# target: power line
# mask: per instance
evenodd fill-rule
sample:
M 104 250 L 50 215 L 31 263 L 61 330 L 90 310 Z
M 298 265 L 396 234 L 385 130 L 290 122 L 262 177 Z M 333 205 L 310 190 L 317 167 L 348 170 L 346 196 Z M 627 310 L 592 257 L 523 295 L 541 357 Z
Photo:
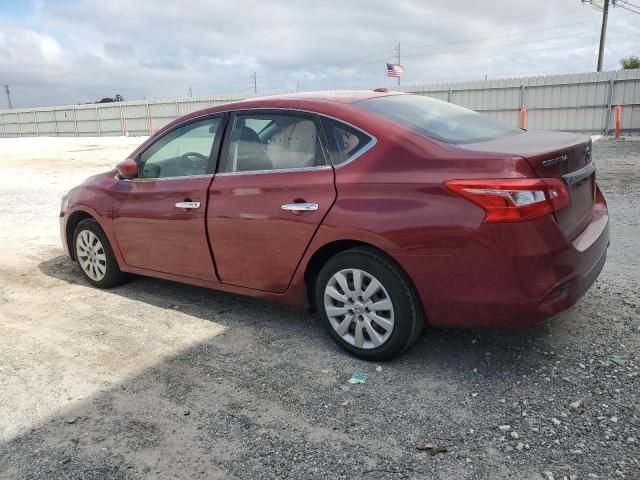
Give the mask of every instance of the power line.
M 542 31 L 550 30 L 589 23 L 594 23 L 594 20 L 589 20 L 568 24 L 560 25 L 538 29 L 524 31 L 516 33 L 506 34 L 501 35 L 497 36 L 480 38 L 469 40 L 454 42 L 449 42 L 445 44 L 436 44 L 417 46 L 405 47 L 409 49 L 418 48 L 428 48 L 437 47 L 445 45 L 454 45 L 468 43 L 475 43 L 475 42 L 491 40 L 508 37 L 525 35 L 531 33 L 536 33 Z
M 614 1 L 613 4 L 616 7 L 620 7 L 628 11 L 633 13 L 640 14 L 640 6 L 627 1 Z
M 490 37 L 477 38 L 472 40 L 468 40 L 456 42 L 449 42 L 427 45 L 404 47 L 406 49 L 445 47 L 454 45 L 499 39 L 512 36 L 519 36 L 531 33 L 584 24 L 587 23 L 594 23 L 593 20 L 584 21 L 525 31 L 518 33 L 507 34 Z M 356 57 L 349 60 L 337 62 L 330 65 L 328 67 L 336 67 L 347 64 L 351 66 L 364 64 L 367 65 L 387 61 L 386 53 L 397 52 L 397 45 L 394 49 L 381 51 L 381 53 L 372 54 L 360 57 Z M 547 38 L 539 38 L 535 39 L 536 44 L 544 40 L 558 38 L 563 38 L 569 36 L 582 35 L 586 33 L 596 32 L 597 30 L 583 32 L 577 32 L 569 34 Z M 410 54 L 403 57 L 410 57 L 419 56 L 425 54 Z M 377 56 L 376 60 L 364 62 L 363 61 Z M 268 75 L 264 77 L 268 80 L 274 77 Z M 467 48 L 463 51 L 469 51 Z
M 537 32 L 591 23 L 595 22 L 591 20 L 566 24 L 547 27 L 539 29 L 529 30 L 517 33 L 506 34 L 490 37 L 485 37 L 457 42 L 450 42 L 427 45 L 404 47 L 406 49 L 445 47 L 469 43 L 494 40 L 510 37 L 515 37 Z M 380 51 L 380 53 L 370 54 L 334 63 L 330 65 L 321 67 L 324 71 L 330 68 L 336 68 L 347 64 L 352 67 L 359 65 L 369 65 L 387 61 L 388 57 L 386 55 L 391 52 L 397 52 L 397 47 L 393 49 Z M 493 50 L 497 47 L 510 47 L 512 44 L 504 44 L 472 49 L 441 51 L 435 53 L 419 54 L 405 54 L 404 57 L 419 58 L 431 57 L 443 54 L 448 54 L 462 52 Z M 534 42 L 538 44 L 544 41 L 581 35 L 598 32 L 598 30 L 590 30 L 533 39 L 529 42 L 517 41 L 521 45 Z M 495 55 L 491 55 L 484 58 L 520 53 L 570 47 L 574 45 L 558 46 L 541 49 L 523 51 L 501 52 Z M 288 80 L 292 80 L 291 76 L 283 77 L 279 77 L 272 75 L 267 75 L 262 77 L 264 83 L 265 79 L 269 84 L 278 83 Z M 341 73 L 333 73 L 334 77 L 343 77 L 350 74 L 348 71 Z M 218 87 L 234 84 L 236 82 L 226 82 L 217 86 Z M 624 28 L 630 25 L 616 25 L 622 28 Z M 258 88 L 252 83 L 255 92 Z M 378 57 L 374 60 L 368 60 L 375 57 Z M 579 46 L 585 45 L 582 42 Z

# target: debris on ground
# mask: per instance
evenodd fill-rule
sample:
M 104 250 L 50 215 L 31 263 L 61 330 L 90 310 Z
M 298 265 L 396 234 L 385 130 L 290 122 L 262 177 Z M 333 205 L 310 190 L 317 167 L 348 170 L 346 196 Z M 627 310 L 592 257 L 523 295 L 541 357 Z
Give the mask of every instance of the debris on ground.
M 368 378 L 366 373 L 359 372 L 355 372 L 349 380 L 349 383 L 354 384 L 362 384 L 366 382 L 367 378 Z
M 611 357 L 611 361 L 618 365 L 619 366 L 623 366 L 626 362 L 626 361 L 623 357 L 616 355 L 615 355 Z
M 576 401 L 571 403 L 569 406 L 571 410 L 578 410 L 582 405 L 582 400 L 576 400 Z
M 434 456 L 440 453 L 447 453 L 447 448 L 441 445 L 434 443 L 425 443 L 415 447 L 420 451 L 425 451 L 431 455 Z

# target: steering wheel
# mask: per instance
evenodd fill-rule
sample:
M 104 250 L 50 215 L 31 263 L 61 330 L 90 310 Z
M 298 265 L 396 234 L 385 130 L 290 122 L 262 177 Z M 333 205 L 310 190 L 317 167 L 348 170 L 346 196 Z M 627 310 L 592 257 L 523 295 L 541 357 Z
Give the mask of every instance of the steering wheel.
M 209 161 L 209 157 L 197 152 L 187 152 L 180 156 L 176 165 L 188 175 L 206 174 Z

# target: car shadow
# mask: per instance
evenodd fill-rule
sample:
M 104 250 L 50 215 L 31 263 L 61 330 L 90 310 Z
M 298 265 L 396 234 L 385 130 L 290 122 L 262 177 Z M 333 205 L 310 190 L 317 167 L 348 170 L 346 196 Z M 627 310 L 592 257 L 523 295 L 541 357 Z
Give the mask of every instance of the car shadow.
M 537 386 L 519 384 L 523 376 L 547 361 L 548 326 L 525 330 L 433 331 L 421 336 L 416 346 L 399 358 L 380 365 L 353 358 L 336 347 L 309 313 L 285 306 L 151 278 L 135 277 L 128 283 L 107 293 L 184 314 L 226 326 L 226 335 L 210 337 L 125 380 L 109 383 L 109 387 L 57 410 L 50 418 L 0 445 L 0 477 L 7 478 L 325 478 L 329 470 L 332 478 L 460 478 L 461 455 L 482 451 L 485 463 L 500 465 L 502 474 L 520 476 L 517 468 L 504 467 L 502 454 L 479 444 L 465 432 L 476 423 L 477 401 L 492 405 Z M 85 285 L 82 275 L 73 262 L 62 255 L 38 264 L 41 273 L 67 283 Z M 415 444 L 428 439 L 455 445 L 458 453 L 435 459 L 415 453 Z M 364 385 L 350 385 L 349 378 L 357 370 L 369 374 Z M 482 416 L 500 424 L 500 415 L 489 408 Z M 234 337 L 249 334 L 252 342 L 237 342 Z M 484 399 L 473 396 L 480 390 Z
M 259 327 L 274 335 L 285 332 L 292 337 L 292 348 L 299 341 L 319 342 L 332 353 L 351 357 L 345 353 L 330 340 L 313 314 L 305 310 L 263 300 L 155 278 L 133 275 L 125 285 L 108 290 L 109 293 L 162 308 L 176 310 L 203 320 L 214 321 L 228 327 Z M 512 352 L 519 351 L 518 358 L 526 357 L 528 350 L 539 350 L 545 348 L 551 331 L 551 324 L 544 324 L 536 327 L 511 329 L 436 329 L 428 327 L 414 347 L 397 359 L 389 361 L 395 364 L 405 364 L 408 368 L 428 362 L 431 366 L 435 361 L 446 370 L 457 370 L 475 365 L 480 357 L 482 364 L 497 368 L 510 365 L 513 360 Z M 70 283 L 83 285 L 92 288 L 84 279 L 75 262 L 64 256 L 59 256 L 38 264 L 39 270 L 46 275 Z M 297 340 L 294 334 L 301 334 L 303 338 Z

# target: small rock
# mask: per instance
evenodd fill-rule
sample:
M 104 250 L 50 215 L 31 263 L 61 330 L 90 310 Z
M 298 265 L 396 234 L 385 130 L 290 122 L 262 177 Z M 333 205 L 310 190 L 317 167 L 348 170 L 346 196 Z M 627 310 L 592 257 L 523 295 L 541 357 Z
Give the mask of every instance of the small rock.
M 612 416 L 610 419 L 611 422 L 616 423 L 618 422 L 618 418 L 616 416 Z
M 569 405 L 570 409 L 575 410 L 579 409 L 582 405 L 582 400 L 576 400 L 576 401 L 572 403 Z
M 636 443 L 637 441 L 638 440 L 634 437 L 628 437 L 626 440 L 627 443 L 632 444 Z
M 471 394 L 472 398 L 476 398 L 478 395 L 479 394 L 475 392 Z
M 519 439 L 519 434 L 517 432 L 513 431 L 510 434 L 513 439 Z
M 382 372 L 383 369 L 382 366 L 377 366 L 376 369 L 377 372 Z
M 548 480 L 555 480 L 554 477 L 553 473 L 550 471 L 544 471 L 543 474 L 546 478 Z
M 557 426 L 561 424 L 561 421 L 560 420 L 556 418 L 552 418 L 552 420 L 553 424 Z
M 417 450 L 424 451 L 428 452 L 431 456 L 434 456 L 440 453 L 446 453 L 447 451 L 446 447 L 433 443 L 426 443 L 416 446 Z
M 185 410 L 183 413 L 184 416 L 188 416 L 190 415 L 190 411 L 189 410 Z
M 519 442 L 516 446 L 516 450 L 521 451 L 525 448 L 525 445 L 523 443 Z
M 66 423 L 69 424 L 73 424 L 77 422 L 78 418 L 79 417 L 69 417 L 66 419 Z
M 586 369 L 586 368 L 585 364 L 581 363 L 579 363 L 579 367 L 582 369 Z
M 512 430 L 510 425 L 500 425 L 498 428 L 500 431 L 505 432 Z

